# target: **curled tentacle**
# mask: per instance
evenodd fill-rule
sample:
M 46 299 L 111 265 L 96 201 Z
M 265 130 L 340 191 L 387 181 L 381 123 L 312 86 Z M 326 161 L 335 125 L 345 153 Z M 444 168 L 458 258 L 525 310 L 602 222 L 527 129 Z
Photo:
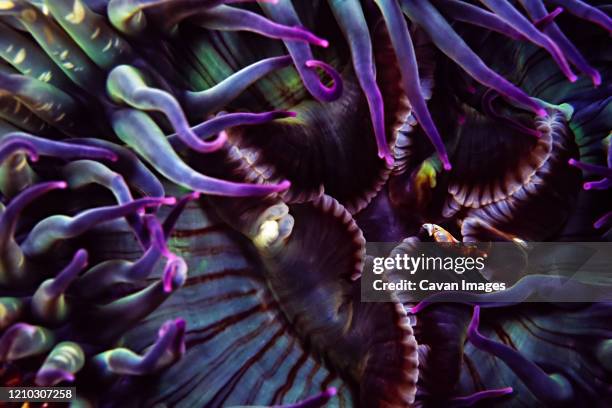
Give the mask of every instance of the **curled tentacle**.
M 323 85 L 316 71 L 310 68 L 307 62 L 315 60 L 308 44 L 284 41 L 296 68 L 305 86 L 313 97 L 320 101 L 330 102 L 340 97 L 342 90 L 342 83 L 339 74 L 332 68 L 319 61 L 316 62 L 319 66 L 324 68 L 327 73 L 332 75 L 334 83 L 331 88 Z M 273 19 L 283 24 L 297 26 L 303 26 L 290 0 L 281 0 L 276 4 L 260 4 L 265 13 Z M 312 61 L 309 65 L 313 66 Z
M 136 111 L 120 111 L 115 114 L 114 121 L 115 131 L 121 139 L 133 148 L 163 175 L 178 184 L 203 193 L 230 196 L 246 196 L 263 195 L 286 190 L 291 183 L 285 181 L 275 185 L 262 185 L 235 183 L 211 178 L 196 172 L 185 164 L 175 152 L 159 128 L 146 114 Z
M 184 283 L 187 274 L 188 266 L 183 258 L 176 256 L 170 256 L 166 264 L 162 276 L 163 288 L 164 292 L 169 294 L 173 292 Z
M 165 114 L 174 128 L 179 139 L 192 149 L 202 153 L 212 152 L 221 148 L 226 141 L 224 133 L 212 142 L 203 141 L 193 132 L 183 111 L 177 100 L 169 93 L 159 89 L 148 87 L 142 74 L 135 68 L 124 64 L 113 69 L 110 73 L 107 80 L 107 90 L 111 97 L 119 102 L 123 102 L 137 109 L 160 111 Z
M 77 189 L 86 185 L 93 184 L 98 184 L 103 186 L 111 191 L 119 204 L 125 204 L 133 200 L 130 190 L 123 176 L 114 172 L 104 165 L 95 161 L 87 160 L 79 160 L 66 165 L 62 170 L 70 189 Z M 138 214 L 128 214 L 126 219 L 141 243 L 145 244 L 147 240 L 143 233 L 143 224 Z
M 518 121 L 503 115 L 496 110 L 494 106 L 494 101 L 500 95 L 493 90 L 489 89 L 485 93 L 482 98 L 482 105 L 484 113 L 514 129 L 531 136 L 538 137 L 542 135 L 540 131 L 527 126 Z
M 167 261 L 162 274 L 163 288 L 166 293 L 170 293 L 174 291 L 177 286 L 181 286 L 184 282 L 188 268 L 184 259 L 171 252 L 166 243 L 167 238 L 163 228 L 154 217 L 149 217 L 147 221 L 152 237 L 153 244 L 162 255 L 167 258 Z M 187 203 L 193 197 L 187 196 L 184 202 Z M 183 208 L 179 207 L 178 211 L 180 212 Z M 172 217 L 172 213 L 168 216 Z
M 328 95 L 333 95 L 333 100 L 336 100 L 342 92 L 343 88 L 343 84 L 341 75 L 330 65 L 322 61 L 314 59 L 310 59 L 305 61 L 305 67 L 311 69 L 318 68 L 328 75 L 332 80 L 332 85 L 328 87 L 320 85 L 320 88 Z M 327 98 L 332 98 L 331 96 Z

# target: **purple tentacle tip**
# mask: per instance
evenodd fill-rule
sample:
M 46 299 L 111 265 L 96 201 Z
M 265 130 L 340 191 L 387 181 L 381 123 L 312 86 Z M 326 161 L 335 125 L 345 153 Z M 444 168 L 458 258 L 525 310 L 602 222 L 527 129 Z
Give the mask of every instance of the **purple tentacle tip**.
M 164 269 L 163 278 L 162 276 L 164 292 L 166 293 L 170 293 L 182 286 L 186 278 L 187 266 L 184 260 L 180 257 L 174 255 L 170 257 Z
M 279 183 L 278 183 L 276 191 L 279 192 L 284 191 L 289 189 L 291 185 L 291 182 L 288 180 L 284 180 Z
M 452 166 L 446 153 L 444 153 L 439 155 L 440 157 L 441 162 L 442 160 L 444 170 L 447 171 L 448 171 L 452 170 Z
M 599 229 L 606 225 L 611 221 L 612 221 L 612 211 L 605 214 L 605 215 L 600 218 L 593 224 L 594 228 Z
M 176 197 L 168 196 L 170 197 L 165 197 L 159 200 L 160 202 L 160 204 L 168 205 L 172 205 L 176 204 L 177 200 Z
M 60 181 L 56 182 L 50 183 L 50 186 L 53 186 L 54 188 L 61 189 L 66 189 L 68 185 L 67 186 L 67 182 L 63 181 Z
M 394 158 L 392 154 L 388 148 L 385 143 L 385 145 L 380 147 L 378 153 L 378 157 L 382 159 L 386 162 L 387 166 L 392 167 L 394 164 Z
M 186 327 L 186 323 L 185 319 L 181 318 L 178 318 L 175 320 L 175 324 L 178 330 L 180 330 L 184 331 Z
M 534 22 L 534 24 L 537 28 L 542 29 L 544 28 L 553 22 L 556 17 L 564 11 L 565 10 L 561 7 L 557 7 L 557 8 L 545 16 L 541 18 Z
M 54 296 L 58 296 L 67 290 L 68 287 L 77 276 L 88 264 L 88 252 L 84 249 L 78 249 L 69 265 L 67 266 L 57 275 L 48 289 Z
M 547 112 L 544 108 L 540 108 L 536 110 L 536 115 L 540 117 L 545 117 L 549 114 Z
M 584 183 L 583 188 L 586 190 L 594 189 L 599 190 L 608 189 L 612 187 L 612 178 L 605 178 L 603 179 Z
M 170 335 L 171 344 L 167 344 L 167 348 L 171 349 L 180 356 L 184 355 L 185 349 L 185 339 L 186 323 L 185 319 L 181 318 L 177 318 L 170 321 L 165 322 L 160 328 L 158 332 L 158 338 L 163 339 L 166 335 Z
M 582 187 L 586 190 L 596 189 L 598 190 L 607 189 L 612 187 L 612 169 L 607 167 L 585 163 L 576 160 L 572 158 L 568 160 L 568 164 L 581 170 L 600 175 L 604 178 L 596 181 L 585 182 Z
M 74 382 L 75 378 L 74 374 L 68 371 L 63 369 L 54 368 L 52 369 L 45 369 L 41 370 L 37 373 L 36 380 L 36 385 L 41 386 L 52 386 L 59 383 L 64 382 Z
M 600 86 L 602 82 L 601 74 L 598 71 L 594 70 L 591 75 L 591 78 L 594 85 L 596 87 Z
M 29 142 L 20 140 L 8 140 L 10 141 L 0 144 L 0 162 L 3 162 L 9 156 L 19 151 L 21 151 L 27 154 L 30 161 L 34 162 L 38 160 L 39 156 L 33 144 Z
M 319 37 L 312 33 L 308 30 L 302 27 L 295 27 L 294 29 L 297 31 L 301 32 L 308 41 L 309 42 L 317 46 L 319 46 L 323 48 L 327 48 L 329 46 L 329 42 L 326 40 Z
M 417 314 L 428 306 L 429 306 L 430 303 L 424 300 L 419 302 L 414 306 L 409 308 L 408 307 L 408 312 L 412 314 Z

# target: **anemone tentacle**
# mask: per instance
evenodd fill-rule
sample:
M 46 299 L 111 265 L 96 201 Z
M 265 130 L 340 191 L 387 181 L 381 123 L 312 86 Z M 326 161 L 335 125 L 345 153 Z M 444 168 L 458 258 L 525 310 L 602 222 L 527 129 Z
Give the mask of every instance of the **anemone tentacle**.
M 585 190 L 589 190 L 593 189 L 598 190 L 608 189 L 612 188 L 612 144 L 608 145 L 607 160 L 607 167 L 582 162 L 571 159 L 567 162 L 572 166 L 573 166 L 583 171 L 600 176 L 604 177 L 599 180 L 586 182 L 582 185 Z M 608 224 L 612 217 L 612 211 L 609 211 L 594 222 L 594 227 L 598 229 Z
M 333 83 L 331 88 L 324 86 L 316 72 L 308 65 L 308 61 L 315 61 L 309 46 L 305 44 L 284 41 L 304 84 L 310 93 L 318 100 L 323 101 L 330 102 L 337 99 L 342 94 L 342 84 L 340 75 L 338 75 L 332 67 L 326 68 L 326 72 L 332 75 Z M 302 26 L 301 22 L 290 0 L 281 0 L 275 5 L 264 3 L 260 4 L 261 7 L 268 16 L 282 23 L 297 26 Z
M 284 181 L 276 185 L 261 185 L 241 183 L 235 183 L 211 178 L 196 172 L 185 164 L 175 152 L 157 125 L 144 113 L 134 110 L 124 110 L 116 112 L 114 122 L 115 130 L 119 137 L 133 148 L 161 173 L 178 184 L 183 185 L 196 191 L 211 194 L 235 196 L 264 195 L 285 190 L 290 186 L 289 181 Z
M 148 87 L 141 73 L 133 67 L 121 65 L 114 68 L 110 73 L 107 80 L 107 88 L 111 97 L 119 102 L 123 102 L 137 109 L 146 111 L 153 110 L 160 111 L 166 115 L 177 133 L 178 138 L 192 149 L 204 153 L 212 152 L 221 148 L 225 142 L 224 133 L 212 142 L 201 141 L 191 129 L 185 116 L 178 102 L 171 94 L 156 88 Z
M 385 135 L 384 106 L 381 93 L 376 83 L 374 61 L 371 42 L 364 16 L 357 1 L 330 1 L 330 5 L 350 46 L 353 57 L 353 65 L 361 86 L 367 98 L 372 122 L 377 143 L 379 157 L 384 158 L 390 166 L 393 160 Z
M 517 352 L 505 345 L 494 342 L 481 335 L 478 331 L 479 320 L 480 316 L 480 308 L 475 305 L 473 317 L 468 330 L 468 339 L 479 348 L 496 355 L 512 368 L 515 373 L 523 380 L 538 399 L 547 404 L 552 404 L 556 405 L 568 403 L 573 397 L 573 392 L 571 384 L 561 374 L 546 374 L 540 367 L 524 358 Z

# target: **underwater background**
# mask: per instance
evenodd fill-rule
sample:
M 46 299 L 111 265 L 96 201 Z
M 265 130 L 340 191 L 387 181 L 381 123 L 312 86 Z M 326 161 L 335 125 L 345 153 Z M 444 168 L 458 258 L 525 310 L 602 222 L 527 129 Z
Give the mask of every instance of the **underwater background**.
M 612 241 L 612 45 L 612 3 L 604 1 L 553 0 L 0 0 L 0 376 L 3 386 L 76 386 L 78 397 L 71 407 L 228 407 L 232 406 L 427 407 L 612 407 L 612 303 L 438 303 L 425 306 L 400 297 L 388 303 L 361 303 L 360 277 L 367 242 L 449 242 Z M 612 269 L 586 282 L 612 291 Z

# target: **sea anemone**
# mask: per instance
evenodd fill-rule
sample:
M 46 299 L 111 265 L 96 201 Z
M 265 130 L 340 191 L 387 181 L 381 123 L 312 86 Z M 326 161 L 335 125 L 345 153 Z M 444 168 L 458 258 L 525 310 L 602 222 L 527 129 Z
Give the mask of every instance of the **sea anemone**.
M 363 406 L 468 406 L 483 400 L 500 406 L 549 405 L 590 406 L 611 396 L 610 304 L 512 304 L 496 298 L 473 302 L 417 303 L 396 293 L 383 303 L 361 302 L 361 278 L 367 241 L 403 242 L 395 250 L 406 252 L 415 241 L 452 241 L 609 240 L 600 230 L 611 219 L 609 191 L 593 196 L 592 189 L 610 190 L 612 151 L 604 146 L 610 129 L 610 6 L 590 5 L 578 0 L 522 1 L 403 0 L 253 1 L 237 0 L 0 0 L 0 372 L 4 386 L 77 386 L 77 403 L 86 406 Z M 583 184 L 579 169 L 605 178 Z

